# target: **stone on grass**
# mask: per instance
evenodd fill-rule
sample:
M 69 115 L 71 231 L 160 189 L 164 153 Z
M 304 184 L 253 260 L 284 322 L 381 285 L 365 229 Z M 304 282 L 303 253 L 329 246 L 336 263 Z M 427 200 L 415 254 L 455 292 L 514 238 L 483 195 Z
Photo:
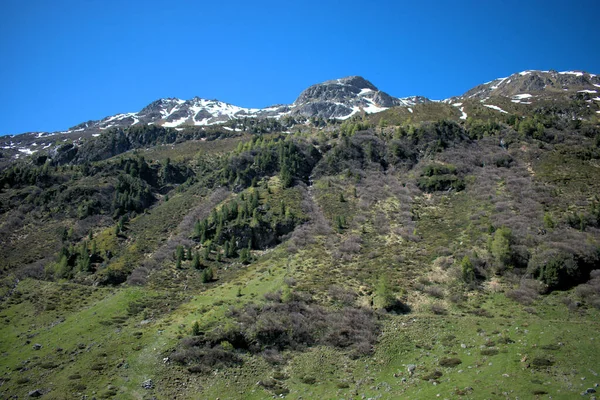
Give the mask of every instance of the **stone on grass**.
M 154 384 L 152 380 L 150 379 L 148 379 L 141 384 L 142 388 L 147 389 L 152 389 L 154 386 Z

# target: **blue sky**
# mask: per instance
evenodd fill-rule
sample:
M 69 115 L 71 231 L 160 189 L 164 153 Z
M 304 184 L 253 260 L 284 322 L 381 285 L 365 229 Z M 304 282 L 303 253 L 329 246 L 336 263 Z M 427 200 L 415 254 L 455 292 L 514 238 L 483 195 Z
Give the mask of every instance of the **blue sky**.
M 164 97 L 217 99 L 245 107 L 262 107 L 278 103 L 292 103 L 303 89 L 312 84 L 349 75 L 361 75 L 392 96 L 422 95 L 436 100 L 461 94 L 477 84 L 527 69 L 583 70 L 600 74 L 600 45 L 597 21 L 600 16 L 600 2 L 596 0 L 577 1 L 512 1 L 351 1 L 222 1 L 2 0 L 0 4 L 0 134 L 63 130 L 81 122 L 123 112 L 138 111 L 153 100 Z

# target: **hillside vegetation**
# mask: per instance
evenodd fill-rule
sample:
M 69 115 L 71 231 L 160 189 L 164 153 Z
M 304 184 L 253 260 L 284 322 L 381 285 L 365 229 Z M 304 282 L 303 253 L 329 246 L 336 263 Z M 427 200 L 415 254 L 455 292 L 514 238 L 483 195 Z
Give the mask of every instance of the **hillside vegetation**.
M 108 130 L 78 147 L 66 144 L 54 154 L 40 154 L 8 164 L 0 173 L 0 348 L 3 370 L 0 376 L 0 397 L 160 399 L 184 398 L 261 399 L 279 396 L 290 398 L 540 398 L 569 399 L 586 392 L 592 394 L 600 372 L 600 154 L 600 125 L 583 100 L 577 98 L 524 108 L 508 101 L 502 114 L 471 100 L 464 100 L 469 117 L 463 120 L 458 107 L 443 103 L 426 103 L 370 115 L 358 114 L 342 122 L 318 118 L 282 121 L 250 119 L 217 127 L 177 130 L 150 125 Z M 572 119 L 570 113 L 583 109 L 582 118 Z

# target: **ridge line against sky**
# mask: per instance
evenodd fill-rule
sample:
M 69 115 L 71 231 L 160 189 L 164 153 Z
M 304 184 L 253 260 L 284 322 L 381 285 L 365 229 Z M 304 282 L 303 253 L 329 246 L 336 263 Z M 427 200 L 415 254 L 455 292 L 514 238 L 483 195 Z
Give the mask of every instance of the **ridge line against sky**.
M 314 84 L 351 75 L 360 75 L 395 98 L 419 95 L 437 100 L 460 95 L 479 84 L 524 70 L 582 70 L 592 73 L 600 73 L 600 59 L 595 29 L 600 10 L 600 1 L 583 0 L 566 3 L 559 1 L 425 1 L 419 2 L 375 1 L 367 5 L 358 1 L 307 1 L 300 4 L 283 4 L 274 1 L 201 3 L 186 1 L 82 1 L 5 0 L 0 6 L 4 20 L 0 27 L 0 53 L 5 61 L 0 64 L 0 106 L 4 117 L 0 121 L 0 135 L 37 131 L 60 131 L 82 122 L 125 112 L 137 112 L 152 101 L 165 97 L 215 99 L 242 107 L 261 108 L 276 104 L 291 104 L 301 91 Z

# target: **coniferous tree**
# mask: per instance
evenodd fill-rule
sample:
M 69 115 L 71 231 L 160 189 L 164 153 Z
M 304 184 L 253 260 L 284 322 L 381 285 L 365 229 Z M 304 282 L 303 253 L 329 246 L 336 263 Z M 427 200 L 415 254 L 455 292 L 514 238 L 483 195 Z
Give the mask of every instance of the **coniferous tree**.
M 193 256 L 192 260 L 191 265 L 192 268 L 197 270 L 200 269 L 201 266 L 200 261 L 200 256 L 198 252 L 196 251 Z

